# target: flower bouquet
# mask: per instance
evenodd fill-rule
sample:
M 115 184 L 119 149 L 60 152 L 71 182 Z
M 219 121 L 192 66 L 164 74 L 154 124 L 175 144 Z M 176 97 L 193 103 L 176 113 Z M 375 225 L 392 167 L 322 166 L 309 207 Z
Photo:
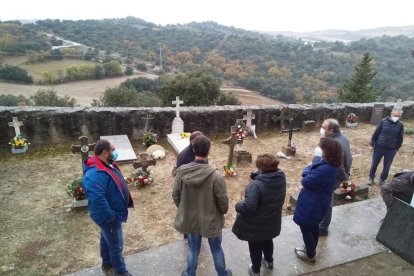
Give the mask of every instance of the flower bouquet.
M 150 147 L 152 145 L 157 143 L 158 141 L 158 137 L 156 133 L 150 132 L 146 132 L 145 134 L 144 132 L 143 145 L 146 147 Z
M 356 192 L 356 185 L 351 182 L 353 181 L 345 181 L 341 183 L 339 188 L 342 193 L 346 194 L 345 197 L 346 200 L 355 200 Z
M 358 118 L 356 114 L 355 113 L 351 113 L 347 115 L 346 120 L 346 126 L 349 127 L 356 127 L 357 125 L 357 120 Z
M 27 151 L 28 145 L 30 145 L 31 144 L 27 142 L 27 139 L 20 135 L 18 135 L 9 141 L 9 143 L 12 147 L 12 153 L 23 153 Z
M 246 135 L 246 131 L 244 129 L 241 125 L 238 125 L 237 128 L 238 128 L 235 134 L 235 135 L 238 141 L 239 140 L 243 140 L 243 139 Z
M 134 177 L 128 178 L 126 180 L 127 183 L 139 188 L 142 188 L 148 185 L 149 185 L 153 182 L 153 178 L 151 177 L 149 172 L 146 172 L 141 169 L 139 169 L 134 175 Z
M 82 200 L 86 199 L 86 194 L 84 189 L 82 185 L 82 178 L 79 178 L 77 179 L 67 186 L 67 193 L 72 196 L 75 200 Z
M 228 164 L 224 166 L 225 176 L 236 176 L 237 174 L 235 168 L 235 166 L 233 165 Z
M 186 132 L 183 132 L 178 135 L 180 135 L 180 139 L 181 137 L 182 139 L 190 137 L 190 133 Z

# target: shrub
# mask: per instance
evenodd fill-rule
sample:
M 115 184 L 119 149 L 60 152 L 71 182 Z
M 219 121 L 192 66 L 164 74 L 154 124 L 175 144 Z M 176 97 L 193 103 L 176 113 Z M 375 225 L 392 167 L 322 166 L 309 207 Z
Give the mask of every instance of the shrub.
M 22 95 L 16 96 L 8 94 L 6 95 L 0 95 L 0 106 L 23 106 L 30 105 L 31 103 L 30 99 L 27 98 Z
M 133 74 L 133 68 L 131 66 L 127 66 L 124 72 L 125 75 L 129 76 Z
M 145 134 L 144 132 L 143 145 L 147 147 L 148 147 L 152 145 L 157 143 L 158 141 L 158 137 L 156 133 L 150 132 L 146 132 Z
M 73 107 L 76 103 L 76 99 L 72 98 L 70 98 L 67 94 L 63 97 L 59 97 L 54 89 L 39 89 L 34 95 L 30 97 L 34 102 L 35 106 L 46 106 L 67 107 Z
M 33 80 L 31 76 L 29 76 L 26 70 L 17 66 L 7 65 L 0 67 L 0 80 L 9 81 L 20 83 L 33 83 Z

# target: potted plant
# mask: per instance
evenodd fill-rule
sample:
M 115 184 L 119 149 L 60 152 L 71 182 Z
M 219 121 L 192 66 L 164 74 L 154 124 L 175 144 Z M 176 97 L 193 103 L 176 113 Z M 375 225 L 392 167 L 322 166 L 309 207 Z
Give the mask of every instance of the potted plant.
M 15 154 L 18 153 L 23 153 L 27 151 L 28 147 L 28 145 L 30 145 L 31 144 L 27 142 L 27 139 L 20 135 L 17 136 L 10 140 L 9 144 L 11 145 L 11 152 Z
M 349 127 L 356 127 L 357 125 L 357 120 L 358 118 L 356 114 L 355 113 L 351 113 L 347 115 L 346 120 L 346 126 Z
M 146 132 L 145 134 L 144 132 L 143 145 L 146 147 L 150 147 L 152 145 L 157 143 L 158 141 L 158 137 L 156 133 L 150 132 Z

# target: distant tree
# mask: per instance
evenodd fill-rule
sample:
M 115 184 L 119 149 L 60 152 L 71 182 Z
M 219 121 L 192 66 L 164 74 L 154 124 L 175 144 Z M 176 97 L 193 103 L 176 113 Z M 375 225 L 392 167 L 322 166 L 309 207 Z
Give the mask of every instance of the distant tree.
M 84 59 L 89 61 L 90 60 L 91 60 L 97 56 L 95 55 L 97 55 L 95 51 L 93 51 L 90 47 L 87 52 L 84 55 Z
M 241 103 L 239 99 L 231 92 L 228 93 L 221 91 L 217 101 L 217 105 L 240 105 Z
M 104 70 L 106 78 L 107 77 L 113 77 L 122 75 L 122 70 L 119 62 L 115 60 L 111 60 L 113 61 L 105 62 L 103 65 Z
M 23 106 L 30 105 L 31 103 L 30 99 L 27 98 L 22 95 L 16 96 L 8 94 L 6 95 L 0 95 L 0 106 Z
M 165 81 L 161 87 L 161 96 L 164 106 L 170 106 L 173 99 L 174 101 L 176 96 L 180 96 L 187 106 L 208 106 L 216 104 L 217 101 L 220 94 L 220 89 L 219 82 L 209 75 L 201 72 L 192 72 L 184 74 L 179 74 L 172 78 Z
M 137 63 L 136 65 L 136 69 L 140 70 L 141 71 L 147 71 L 148 69 L 145 63 Z
M 161 106 L 161 100 L 154 96 L 156 95 L 137 92 L 134 88 L 130 87 L 121 87 L 117 88 L 107 88 L 104 94 L 98 102 L 95 98 L 91 104 L 93 106 L 98 106 L 121 107 L 137 107 L 141 106 L 144 107 Z
M 359 64 L 355 68 L 355 72 L 354 76 L 349 79 L 345 80 L 342 86 L 338 91 L 339 95 L 339 99 L 344 102 L 360 103 L 367 102 L 373 102 L 378 98 L 382 91 L 375 90 L 373 86 L 372 81 L 376 74 L 371 63 L 373 58 L 367 52 L 363 57 Z
M 95 68 L 95 79 L 103 79 L 105 78 L 105 74 L 104 69 L 102 65 L 96 65 Z
M 70 98 L 67 94 L 63 97 L 59 97 L 54 89 L 39 89 L 34 95 L 30 97 L 34 102 L 35 106 L 47 106 L 68 107 L 73 107 L 76 103 L 76 99 L 72 98 Z
M 61 60 L 65 57 L 64 56 L 60 50 L 58 49 L 53 49 L 55 50 L 51 50 L 49 57 L 50 59 L 55 60 Z
M 33 83 L 33 80 L 31 76 L 29 76 L 26 70 L 17 66 L 7 65 L 3 65 L 5 66 L 0 66 L 0 80 L 7 81 L 9 81 L 19 83 Z
M 136 78 L 128 79 L 120 84 L 120 87 L 126 87 L 135 89 L 137 92 L 150 91 L 155 91 L 157 88 L 157 81 L 142 77 L 140 77 Z
M 124 72 L 125 75 L 129 76 L 133 74 L 133 67 L 129 66 L 127 66 Z

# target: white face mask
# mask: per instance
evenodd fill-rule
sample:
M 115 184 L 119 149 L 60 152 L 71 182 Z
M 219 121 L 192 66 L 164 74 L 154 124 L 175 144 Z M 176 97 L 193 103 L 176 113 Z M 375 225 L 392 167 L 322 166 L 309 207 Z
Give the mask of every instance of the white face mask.
M 399 117 L 391 116 L 391 120 L 394 122 L 398 121 L 399 119 Z
M 325 129 L 321 127 L 320 129 L 320 133 L 321 137 L 325 137 L 326 135 Z

